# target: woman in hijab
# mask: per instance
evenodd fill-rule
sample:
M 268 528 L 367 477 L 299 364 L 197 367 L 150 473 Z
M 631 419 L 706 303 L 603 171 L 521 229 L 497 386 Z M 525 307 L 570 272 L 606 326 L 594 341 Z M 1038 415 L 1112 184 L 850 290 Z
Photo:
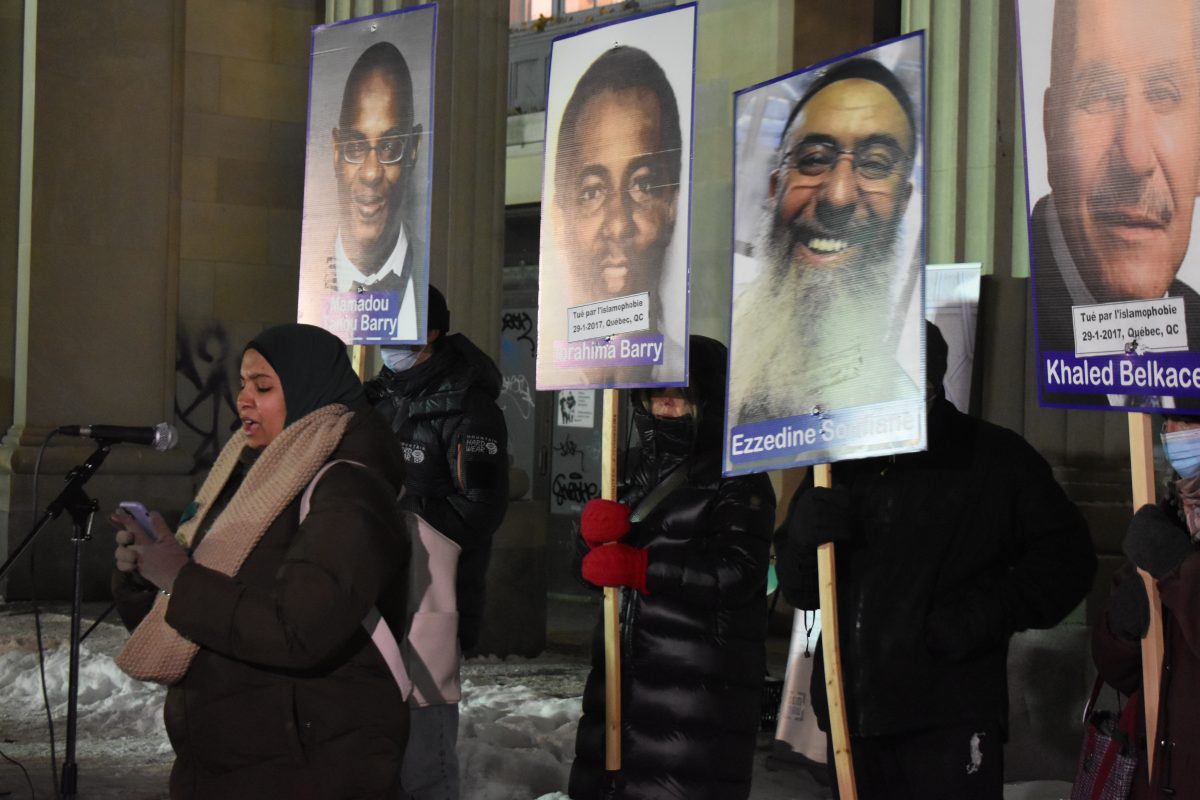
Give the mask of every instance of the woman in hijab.
M 153 531 L 147 533 L 124 511 L 112 515 L 118 527 L 114 592 L 125 624 L 137 627 L 117 662 L 130 676 L 169 685 L 163 716 L 176 757 L 170 780 L 171 798 L 394 798 L 408 730 L 408 711 L 400 689 L 363 623 L 369 615 L 402 624 L 409 541 L 393 502 L 402 485 L 402 461 L 385 424 L 369 408 L 341 341 L 321 328 L 290 323 L 265 330 L 245 347 L 237 405 L 242 424 L 221 453 L 174 535 L 158 513 L 151 516 Z

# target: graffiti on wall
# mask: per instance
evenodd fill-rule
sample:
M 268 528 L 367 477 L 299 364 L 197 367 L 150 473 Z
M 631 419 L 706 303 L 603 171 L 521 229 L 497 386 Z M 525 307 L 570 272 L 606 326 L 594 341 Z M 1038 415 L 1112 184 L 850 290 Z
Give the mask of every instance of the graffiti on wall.
M 600 496 L 600 489 L 597 482 L 588 480 L 582 473 L 576 472 L 557 473 L 553 479 L 551 490 L 555 506 L 553 510 L 557 512 L 565 505 L 568 509 L 565 513 L 575 514 L 579 512 L 588 501 Z
M 534 318 L 530 312 L 522 310 L 505 312 L 502 316 L 502 335 L 507 334 L 516 341 L 528 344 L 530 358 L 536 357 L 536 344 L 533 334 L 535 326 Z
M 504 414 L 509 434 L 509 453 L 514 467 L 523 471 L 530 477 L 530 487 L 536 474 L 536 396 L 532 390 L 536 344 L 534 334 L 536 327 L 536 308 L 510 308 L 502 310 L 499 365 L 502 375 L 501 390 L 497 402 Z
M 181 432 L 184 445 L 193 447 L 193 474 L 211 467 L 230 433 L 238 428 L 239 422 L 231 376 L 236 370 L 227 333 L 220 323 L 208 322 L 193 337 L 182 323 L 177 329 L 175 414 L 177 422 L 184 428 Z
M 522 374 L 504 374 L 502 378 L 502 383 L 498 403 L 503 411 L 512 410 L 519 415 L 522 420 L 530 420 L 534 410 L 534 401 L 527 377 Z
M 565 439 L 556 442 L 555 446 L 555 450 L 558 455 L 563 457 L 574 456 L 578 456 L 580 460 L 579 470 L 584 471 L 586 464 L 585 454 L 583 450 L 568 434 Z
M 551 455 L 550 512 L 556 515 L 577 515 L 589 500 L 600 496 L 601 468 L 601 433 L 594 390 L 568 390 L 557 393 Z

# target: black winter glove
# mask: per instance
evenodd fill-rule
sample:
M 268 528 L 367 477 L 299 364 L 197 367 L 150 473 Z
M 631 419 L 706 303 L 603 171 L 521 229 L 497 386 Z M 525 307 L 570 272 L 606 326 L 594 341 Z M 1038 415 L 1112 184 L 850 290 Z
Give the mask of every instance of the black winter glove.
M 367 401 L 372 407 L 377 405 L 386 398 L 388 394 L 382 373 L 382 374 L 363 383 L 363 386 Z
M 1114 589 L 1109 600 L 1108 615 L 1108 626 L 1111 633 L 1117 638 L 1131 642 L 1140 641 L 1145 635 L 1149 626 L 1149 605 L 1143 581 L 1140 575 L 1131 571 Z
M 830 488 L 814 487 L 801 496 L 791 517 L 788 533 L 790 546 L 806 550 L 814 550 L 820 545 L 832 542 L 846 542 L 852 540 L 854 533 L 854 521 L 852 517 L 850 491 L 843 486 Z
M 1159 580 L 1176 568 L 1195 549 L 1187 533 L 1158 506 L 1147 504 L 1137 511 L 1130 524 L 1123 545 L 1123 551 L 1134 564 Z

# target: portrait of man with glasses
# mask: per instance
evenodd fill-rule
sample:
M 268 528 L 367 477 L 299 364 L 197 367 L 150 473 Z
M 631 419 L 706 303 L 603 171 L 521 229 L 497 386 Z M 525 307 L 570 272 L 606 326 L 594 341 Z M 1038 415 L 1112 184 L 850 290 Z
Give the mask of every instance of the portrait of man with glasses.
M 731 426 L 921 396 L 922 390 L 901 365 L 897 354 L 903 318 L 920 278 L 919 213 L 905 236 L 905 219 L 914 195 L 914 174 L 921 131 L 919 111 L 901 80 L 884 63 L 869 57 L 855 57 L 832 64 L 803 85 L 784 119 L 765 181 L 744 187 L 746 192 L 757 190 L 758 221 L 753 244 L 754 277 L 737 288 L 733 309 L 729 406 Z M 754 174 L 737 169 L 739 183 Z
M 425 342 L 429 248 L 428 244 L 435 6 L 424 6 L 371 17 L 370 21 L 350 20 L 314 28 L 306 160 L 297 321 L 322 326 L 352 344 L 417 344 Z
M 683 384 L 686 380 L 689 179 L 688 168 L 694 65 L 695 7 L 683 7 L 591 29 L 554 42 L 547 106 L 547 156 L 543 190 L 539 315 L 538 388 L 601 388 Z
M 405 59 L 393 44 L 381 41 L 363 52 L 347 77 L 337 128 L 331 133 L 338 193 L 339 223 L 332 266 L 336 291 L 398 292 L 400 300 L 400 338 L 417 338 L 413 266 L 415 246 L 412 230 L 404 215 L 420 141 L 421 125 L 414 124 L 412 80 Z

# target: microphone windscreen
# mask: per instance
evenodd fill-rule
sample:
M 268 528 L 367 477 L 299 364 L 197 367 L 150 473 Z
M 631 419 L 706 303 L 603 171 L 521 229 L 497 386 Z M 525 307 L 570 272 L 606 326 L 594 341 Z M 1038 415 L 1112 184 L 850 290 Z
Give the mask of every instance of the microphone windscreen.
M 155 426 L 155 437 L 154 446 L 156 450 L 163 451 L 171 449 L 177 446 L 179 439 L 178 431 L 173 425 L 163 422 Z

